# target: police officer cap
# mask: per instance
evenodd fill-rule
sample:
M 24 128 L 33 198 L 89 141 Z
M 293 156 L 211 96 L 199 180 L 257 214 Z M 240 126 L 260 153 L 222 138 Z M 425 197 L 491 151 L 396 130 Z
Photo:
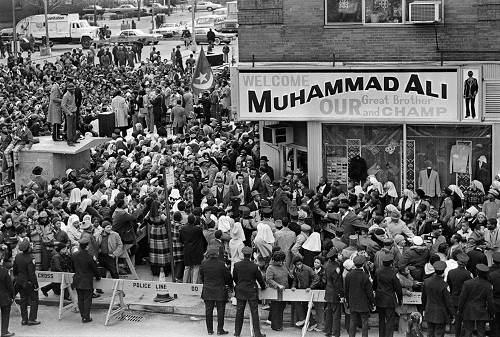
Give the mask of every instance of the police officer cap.
M 251 255 L 253 252 L 252 248 L 248 247 L 244 247 L 243 249 L 242 247 L 242 253 L 245 255 Z
M 29 247 L 29 241 L 27 239 L 23 239 L 19 244 L 19 249 L 20 251 L 24 251 L 28 249 Z
M 265 214 L 271 214 L 272 212 L 271 208 L 264 208 L 263 210 L 262 208 L 262 213 Z
M 394 255 L 391 253 L 387 253 L 389 254 L 385 254 L 382 258 L 382 261 L 385 262 L 393 261 L 394 259 Z
M 447 266 L 445 262 L 443 261 L 436 261 L 433 265 L 434 269 L 437 271 L 443 271 L 445 270 Z
M 467 263 L 469 260 L 469 256 L 467 254 L 461 253 L 457 255 L 457 261 L 464 263 Z
M 360 266 L 364 264 L 366 261 L 366 260 L 365 256 L 361 255 L 357 255 L 353 260 L 353 261 L 356 266 Z
M 500 252 L 495 252 L 492 254 L 492 258 L 495 263 L 500 263 Z
M 484 264 L 478 264 L 477 263 L 476 268 L 478 272 L 487 273 L 489 270 L 488 266 L 487 266 Z
M 329 259 L 335 256 L 337 256 L 338 252 L 336 248 L 334 247 L 327 253 L 326 258 Z

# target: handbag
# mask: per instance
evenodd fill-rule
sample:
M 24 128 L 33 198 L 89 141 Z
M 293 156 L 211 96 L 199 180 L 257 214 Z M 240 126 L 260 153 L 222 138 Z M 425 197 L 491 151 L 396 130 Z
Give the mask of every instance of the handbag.
M 145 118 L 147 116 L 148 110 L 148 109 L 144 107 L 139 109 L 138 117 L 141 118 Z

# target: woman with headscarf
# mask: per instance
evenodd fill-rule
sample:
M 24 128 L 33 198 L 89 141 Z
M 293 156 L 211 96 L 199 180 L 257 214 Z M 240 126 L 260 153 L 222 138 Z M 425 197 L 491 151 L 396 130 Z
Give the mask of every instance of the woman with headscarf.
M 93 201 L 89 198 L 85 198 L 80 205 L 79 210 L 81 219 L 82 218 L 83 218 L 84 213 L 91 215 L 92 219 L 98 218 L 100 220 L 102 218 L 98 211 L 92 206 Z
M 159 276 L 162 267 L 164 271 L 167 275 L 167 268 L 169 265 L 169 256 L 170 254 L 168 242 L 168 233 L 164 217 L 160 212 L 160 204 L 156 199 L 157 197 L 155 193 L 151 195 L 152 200 L 149 212 L 145 220 L 149 222 L 150 228 L 149 253 L 149 260 L 153 276 Z
M 230 231 L 230 235 L 231 239 L 229 242 L 229 247 L 231 266 L 231 273 L 235 263 L 243 260 L 243 256 L 242 249 L 245 245 L 244 244 L 245 237 L 244 232 L 242 226 L 240 222 L 235 222 Z
M 254 246 L 256 247 L 259 254 L 261 256 L 265 259 L 270 260 L 272 250 L 275 240 L 275 238 L 269 225 L 260 222 L 257 226 L 257 230 L 256 235 L 254 241 Z
M 383 186 L 384 190 L 384 194 L 382 195 L 386 205 L 391 204 L 395 204 L 398 197 L 397 191 L 395 185 L 391 181 L 387 181 Z
M 307 239 L 302 246 L 303 252 L 303 263 L 308 266 L 312 268 L 314 267 L 314 258 L 321 253 L 321 247 L 322 249 L 320 234 L 317 232 L 313 232 Z
M 484 188 L 482 183 L 477 180 L 472 180 L 471 184 L 464 194 L 464 207 L 467 208 L 474 206 L 479 209 L 478 205 L 483 204 L 484 199 L 485 197 L 485 193 Z
M 398 203 L 398 207 L 402 214 L 403 213 L 410 212 L 414 213 L 415 212 L 414 207 L 415 200 L 415 196 L 414 192 L 408 189 L 404 189 L 403 191 L 403 195 L 400 199 Z
M 377 180 L 375 176 L 372 175 L 367 178 L 367 183 L 366 192 L 369 193 L 373 190 L 378 191 L 379 195 L 382 195 L 384 191 L 382 183 L 381 183 Z
M 71 192 L 70 197 L 68 203 L 70 204 L 75 203 L 80 204 L 81 202 L 81 192 L 79 188 L 76 187 L 71 190 Z
M 464 195 L 461 190 L 457 185 L 449 185 L 448 188 L 452 191 L 451 198 L 453 205 L 453 210 L 457 209 L 456 208 L 464 206 L 463 205 L 463 203 Z
M 78 247 L 78 241 L 81 237 L 82 232 L 80 231 L 79 227 L 80 223 L 79 218 L 76 214 L 71 214 L 68 219 L 66 228 L 64 229 L 68 235 L 69 238 L 71 242 L 71 246 Z

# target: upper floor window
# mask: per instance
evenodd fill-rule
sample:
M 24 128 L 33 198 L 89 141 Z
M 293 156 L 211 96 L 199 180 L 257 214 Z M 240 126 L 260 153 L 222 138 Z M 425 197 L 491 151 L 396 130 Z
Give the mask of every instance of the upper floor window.
M 402 24 L 409 21 L 409 4 L 420 0 L 325 0 L 325 22 L 327 25 L 332 24 L 343 24 L 347 23 L 358 24 Z

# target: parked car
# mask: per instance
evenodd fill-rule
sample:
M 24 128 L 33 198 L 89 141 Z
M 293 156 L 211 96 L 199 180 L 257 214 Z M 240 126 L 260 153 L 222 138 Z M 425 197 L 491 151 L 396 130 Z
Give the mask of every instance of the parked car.
M 144 45 L 151 44 L 156 44 L 164 37 L 160 34 L 152 33 L 146 33 L 139 29 L 130 29 L 121 31 L 116 35 L 111 35 L 109 42 L 114 43 L 120 43 L 127 44 L 140 42 Z
M 212 11 L 223 7 L 222 5 L 211 2 L 205 1 L 201 1 L 203 2 L 198 2 L 196 5 L 196 11 L 204 10 L 208 11 Z M 188 11 L 192 11 L 192 5 L 188 5 L 190 6 L 187 6 Z
M 195 27 L 203 27 L 216 28 L 216 25 L 220 23 L 226 19 L 226 16 L 221 16 L 212 15 L 208 16 L 202 16 L 197 18 L 195 22 Z
M 112 8 L 107 11 L 112 12 L 113 12 L 117 14 L 127 15 L 128 14 L 133 14 L 138 12 L 138 7 L 136 7 L 130 4 L 125 4 L 118 7 Z
M 94 6 L 95 8 L 95 14 L 100 15 L 104 14 L 105 10 L 101 6 L 95 5 L 88 5 L 84 7 L 83 7 L 81 11 L 82 11 L 82 14 L 94 14 Z
M 159 27 L 161 28 L 153 29 L 151 33 L 160 34 L 164 37 L 172 37 L 176 35 L 182 35 L 182 33 L 185 28 L 185 26 L 184 26 L 179 23 L 164 23 Z
M 218 45 L 222 43 L 229 43 L 236 38 L 236 35 L 234 34 L 221 33 L 214 29 L 211 30 L 215 32 L 215 36 L 214 45 Z M 210 28 L 204 27 L 200 28 L 195 28 L 195 36 L 196 42 L 197 44 L 204 43 L 208 44 L 207 35 L 207 34 Z
M 213 10 L 212 15 L 220 15 L 227 16 L 227 7 L 223 7 L 218 9 Z
M 157 3 L 153 3 L 151 7 L 145 7 L 144 10 L 148 13 L 153 13 L 153 9 L 155 14 L 160 13 L 168 13 L 168 6 Z M 173 13 L 173 8 L 176 6 L 171 5 L 170 8 L 170 13 Z
M 21 37 L 19 41 L 20 43 L 20 47 L 22 51 L 29 51 L 30 49 L 30 43 L 28 39 L 24 37 L 22 39 Z M 35 39 L 34 47 L 34 51 L 40 51 L 40 47 L 43 45 L 41 39 Z M 50 41 L 49 42 L 50 47 L 52 47 L 54 42 Z

